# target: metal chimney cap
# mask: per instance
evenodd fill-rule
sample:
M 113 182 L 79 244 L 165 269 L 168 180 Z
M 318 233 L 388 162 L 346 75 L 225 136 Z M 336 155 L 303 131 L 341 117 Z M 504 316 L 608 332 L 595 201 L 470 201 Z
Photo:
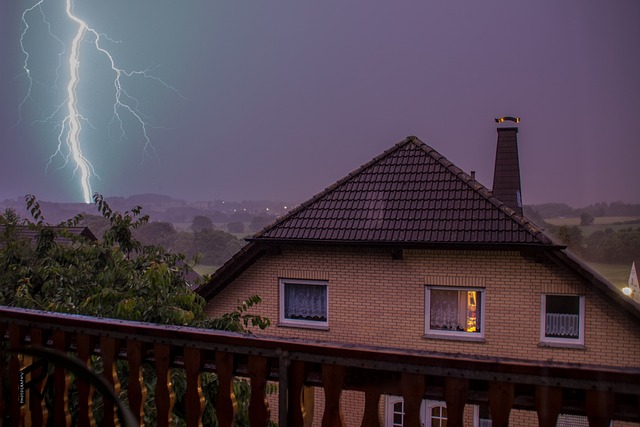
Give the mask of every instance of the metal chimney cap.
M 516 123 L 520 123 L 520 117 L 504 116 L 505 117 L 497 118 L 496 117 L 495 122 L 498 123 L 502 123 L 506 121 L 510 121 Z

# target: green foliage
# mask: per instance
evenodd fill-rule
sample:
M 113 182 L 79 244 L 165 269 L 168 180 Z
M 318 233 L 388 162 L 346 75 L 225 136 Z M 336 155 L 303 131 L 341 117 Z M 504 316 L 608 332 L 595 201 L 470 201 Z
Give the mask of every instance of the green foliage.
M 249 309 L 253 306 L 261 302 L 261 298 L 256 295 L 250 297 L 237 306 L 233 312 L 227 313 L 218 318 L 210 318 L 199 322 L 198 326 L 210 329 L 217 329 L 237 332 L 241 332 L 246 330 L 249 324 L 253 327 L 258 327 L 263 330 L 267 328 L 270 324 L 270 320 L 266 318 L 248 313 Z
M 557 234 L 561 242 L 566 245 L 571 249 L 576 252 L 580 252 L 582 248 L 582 244 L 583 238 L 580 228 L 573 226 L 561 226 L 558 230 Z
M 269 325 L 269 320 L 249 313 L 250 309 L 261 301 L 258 296 L 252 296 L 238 306 L 235 310 L 216 319 L 207 319 L 204 312 L 205 301 L 191 290 L 185 279 L 189 267 L 183 255 L 167 251 L 162 246 L 144 245 L 135 238 L 134 231 L 145 227 L 149 220 L 140 207 L 121 213 L 112 210 L 102 196 L 95 194 L 94 201 L 107 226 L 102 241 L 91 241 L 71 232 L 70 228 L 79 224 L 83 217 L 79 215 L 56 226 L 47 225 L 39 204 L 34 196 L 29 195 L 25 198 L 32 220 L 21 220 L 11 209 L 0 213 L 0 304 L 11 306 L 111 318 L 247 332 L 249 326 L 264 328 Z M 148 391 L 153 394 L 155 375 L 150 368 L 144 376 Z M 210 230 L 196 233 L 204 246 L 206 239 L 217 235 Z M 121 364 L 118 369 L 120 378 L 126 391 L 126 364 Z M 148 403 L 146 416 L 150 425 L 154 425 L 154 408 Z M 216 380 L 215 375 L 207 375 L 203 388 L 212 388 Z M 176 371 L 176 396 L 180 399 L 180 376 L 184 374 Z M 205 414 L 216 417 L 209 398 Z M 163 224 L 157 230 L 171 231 Z
M 617 230 L 607 229 L 604 231 L 597 231 L 593 233 L 585 239 L 585 257 L 591 260 L 608 263 L 630 263 L 638 258 L 640 254 L 640 228 L 630 228 Z

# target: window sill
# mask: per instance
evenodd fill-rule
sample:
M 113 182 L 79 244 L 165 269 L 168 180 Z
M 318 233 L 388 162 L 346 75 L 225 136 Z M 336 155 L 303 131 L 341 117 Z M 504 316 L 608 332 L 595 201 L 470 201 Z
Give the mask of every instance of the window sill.
M 301 329 L 308 329 L 317 330 L 328 331 L 330 330 L 329 326 L 325 325 L 311 325 L 307 324 L 287 323 L 279 322 L 275 325 L 278 327 L 288 328 Z
M 475 336 L 457 335 L 439 334 L 429 333 L 425 333 L 423 336 L 424 339 L 434 339 L 454 341 L 474 342 L 481 343 L 487 342 L 483 336 Z
M 576 343 L 554 342 L 542 341 L 538 343 L 538 347 L 543 348 L 558 348 L 569 349 L 582 350 L 586 350 L 585 344 Z

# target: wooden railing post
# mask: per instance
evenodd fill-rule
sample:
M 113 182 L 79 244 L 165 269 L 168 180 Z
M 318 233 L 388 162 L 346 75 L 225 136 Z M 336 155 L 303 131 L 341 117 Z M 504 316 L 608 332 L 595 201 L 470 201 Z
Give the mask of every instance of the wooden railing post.
M 172 413 L 174 402 L 174 397 L 170 375 L 171 355 L 171 349 L 170 345 L 156 343 L 154 346 L 154 356 L 157 379 L 155 391 L 155 398 L 157 418 L 157 425 L 160 427 L 169 427 L 172 423 Z
M 34 363 L 34 367 L 31 371 L 29 378 L 30 382 L 29 403 L 30 414 L 31 416 L 30 425 L 34 427 L 46 425 L 48 417 L 48 411 L 42 394 L 46 384 L 47 372 L 47 367 L 40 358 L 35 358 L 31 361 Z M 34 328 L 30 330 L 31 346 L 44 346 L 45 340 L 42 329 L 38 328 Z
M 489 384 L 489 400 L 492 422 L 492 427 L 508 427 L 510 414 L 515 398 L 515 391 L 513 383 L 493 382 Z
M 129 372 L 127 394 L 130 410 L 140 425 L 142 424 L 144 408 L 144 404 L 147 394 L 147 390 L 142 376 L 143 344 L 139 341 L 129 339 L 126 344 L 127 358 Z
M 539 423 L 539 427 L 556 427 L 562 404 L 562 389 L 558 387 L 542 386 L 537 386 L 535 393 L 535 405 L 538 416 Z
M 344 426 L 343 416 L 340 407 L 340 401 L 342 390 L 344 385 L 345 371 L 345 366 L 324 364 L 322 366 L 322 381 L 325 394 L 325 406 L 321 425 L 324 427 L 340 427 Z
M 222 352 L 216 352 L 215 356 L 216 362 L 216 369 L 219 383 L 216 410 L 218 421 L 220 427 L 231 427 L 233 426 L 237 405 L 233 391 L 233 375 L 234 361 L 232 353 Z
M 266 388 L 269 365 L 267 358 L 259 356 L 249 356 L 248 367 L 251 389 L 251 394 L 249 408 L 249 418 L 251 426 L 264 427 L 268 425 L 270 418 L 270 413 L 268 404 L 266 398 Z
M 378 387 L 370 387 L 365 390 L 365 404 L 364 413 L 361 425 L 361 427 L 381 427 L 382 423 L 379 412 L 379 405 L 381 393 Z
M 7 367 L 7 363 L 5 363 L 5 359 L 4 355 L 0 354 L 0 419 L 4 419 L 7 414 L 7 401 L 8 397 L 5 392 L 5 375 Z M 0 349 L 6 349 L 7 346 L 6 339 L 7 326 L 6 323 L 0 323 Z M 7 381 L 6 386 L 11 387 Z
M 614 411 L 614 394 L 610 392 L 595 390 L 586 390 L 586 412 L 589 424 L 589 427 L 607 427 L 610 425 Z
M 400 383 L 402 394 L 404 400 L 405 422 L 405 427 L 421 427 L 420 412 L 421 404 L 425 393 L 426 381 L 424 375 L 406 373 L 402 373 L 401 376 Z
M 107 337 L 101 337 L 100 342 L 101 351 L 103 363 L 103 375 L 106 380 L 113 388 L 116 395 L 119 395 L 120 389 L 120 385 L 117 374 L 116 361 L 119 351 L 119 343 L 115 338 Z M 104 417 L 103 422 L 103 426 L 112 427 L 119 425 L 117 409 L 116 403 L 105 396 L 103 396 Z
M 184 363 L 186 374 L 187 387 L 185 397 L 186 423 L 187 427 L 202 427 L 202 416 L 205 406 L 205 399 L 202 391 L 201 382 L 201 377 L 202 367 L 204 362 L 203 357 L 203 351 L 199 349 L 191 347 L 184 347 Z
M 71 416 L 68 403 L 68 395 L 70 383 L 70 376 L 63 366 L 56 365 L 54 369 L 54 387 L 55 391 L 54 396 L 54 425 L 58 427 L 67 426 L 71 424 Z M 68 345 L 68 339 L 66 331 L 56 330 L 53 333 L 53 348 L 66 354 Z
M 92 383 L 81 377 L 76 378 L 76 385 L 78 392 L 78 425 L 94 427 L 96 424 L 93 413 L 93 397 L 94 387 Z M 95 341 L 94 337 L 87 335 L 81 334 L 76 337 L 78 357 L 82 363 L 89 367 Z
M 26 393 L 24 386 L 24 379 L 20 372 L 24 365 L 22 355 L 17 353 L 12 353 L 9 360 L 9 412 L 11 424 L 17 426 L 21 426 L 25 424 L 26 410 L 26 406 L 24 403 L 25 395 L 20 393 Z M 12 349 L 18 349 L 23 345 L 24 335 L 24 328 L 12 323 L 9 327 L 9 343 Z
M 286 410 L 287 427 L 305 427 L 311 425 L 313 421 L 314 403 L 314 396 L 313 389 L 305 387 L 305 381 L 307 374 L 307 368 L 304 362 L 296 360 L 283 363 L 281 357 L 280 366 L 280 373 L 282 373 L 283 365 L 288 365 L 286 374 L 287 380 L 286 382 L 287 386 L 285 397 L 287 401 Z
M 447 427 L 463 427 L 464 413 L 465 404 L 468 396 L 469 382 L 465 379 L 450 377 L 445 378 L 444 391 L 444 396 L 447 408 Z

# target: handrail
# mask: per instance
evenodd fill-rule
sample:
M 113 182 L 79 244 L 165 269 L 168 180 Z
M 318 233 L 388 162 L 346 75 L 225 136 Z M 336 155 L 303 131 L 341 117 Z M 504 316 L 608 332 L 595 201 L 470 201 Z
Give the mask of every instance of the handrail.
M 427 387 L 419 397 L 431 396 L 444 400 L 442 393 L 454 382 L 467 385 L 470 392 L 461 404 L 482 402 L 496 406 L 495 411 L 506 411 L 515 407 L 536 411 L 535 391 L 550 388 L 573 391 L 563 394 L 574 396 L 576 400 L 564 399 L 562 408 L 582 414 L 590 410 L 584 403 L 585 395 L 600 399 L 615 398 L 616 404 L 606 416 L 613 418 L 640 421 L 640 415 L 634 407 L 640 399 L 640 369 L 584 364 L 464 355 L 302 340 L 183 327 L 46 312 L 27 309 L 0 307 L 0 331 L 4 340 L 14 347 L 32 343 L 34 333 L 40 334 L 40 345 L 78 353 L 83 337 L 92 339 L 91 353 L 103 356 L 109 354 L 126 359 L 137 369 L 142 362 L 154 363 L 158 370 L 160 354 L 166 354 L 166 369 L 191 369 L 188 365 L 196 359 L 198 366 L 191 381 L 199 381 L 199 372 L 215 372 L 229 380 L 234 375 L 249 377 L 254 382 L 278 381 L 280 389 L 278 416 L 279 425 L 285 426 L 297 417 L 296 393 L 286 393 L 287 388 L 310 386 L 336 388 L 340 390 L 375 391 L 379 400 L 381 394 L 394 394 L 409 397 L 410 393 L 403 384 L 408 384 L 411 378 L 428 378 L 433 387 Z M 518 388 L 515 401 L 499 405 L 494 402 L 499 393 L 494 385 L 506 385 L 508 389 Z M 13 357 L 9 364 L 10 381 L 16 381 L 14 369 L 20 364 Z M 133 343 L 145 348 L 133 358 Z M 195 384 L 195 393 L 199 397 L 199 384 Z M 255 393 L 264 393 L 264 384 Z M 268 417 L 268 412 L 263 409 L 261 417 Z M 253 406 L 261 405 L 257 397 Z

